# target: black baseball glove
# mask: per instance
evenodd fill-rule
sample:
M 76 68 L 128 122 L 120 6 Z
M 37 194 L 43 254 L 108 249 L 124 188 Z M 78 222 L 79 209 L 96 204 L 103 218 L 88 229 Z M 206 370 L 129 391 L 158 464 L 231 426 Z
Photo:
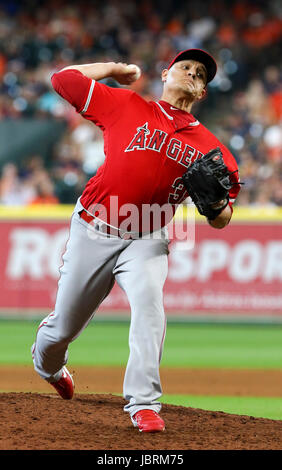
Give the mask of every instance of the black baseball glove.
M 210 151 L 199 159 L 192 163 L 182 177 L 183 183 L 200 214 L 205 216 L 210 220 L 214 220 L 228 204 L 229 200 L 229 191 L 232 186 L 232 183 L 230 179 L 230 173 L 224 162 L 220 148 L 218 147 Z

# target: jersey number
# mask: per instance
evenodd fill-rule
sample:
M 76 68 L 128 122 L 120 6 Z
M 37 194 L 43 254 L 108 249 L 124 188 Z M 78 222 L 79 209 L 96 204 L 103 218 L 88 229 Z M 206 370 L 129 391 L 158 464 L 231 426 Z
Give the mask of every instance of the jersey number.
M 188 194 L 183 184 L 181 177 L 179 177 L 175 179 L 173 184 L 172 185 L 173 190 L 174 188 L 174 192 L 169 194 L 168 200 L 169 204 L 179 204 L 184 200 L 187 198 Z

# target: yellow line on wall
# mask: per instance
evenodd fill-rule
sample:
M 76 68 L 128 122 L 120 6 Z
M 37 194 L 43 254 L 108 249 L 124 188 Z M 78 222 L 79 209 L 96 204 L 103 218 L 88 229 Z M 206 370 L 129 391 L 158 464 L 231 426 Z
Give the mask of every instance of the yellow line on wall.
M 74 205 L 38 205 L 21 207 L 0 205 L 0 220 L 46 220 L 67 220 L 71 217 Z M 249 206 L 247 207 L 234 207 L 233 222 L 269 222 L 282 223 L 282 207 L 269 207 Z M 194 216 L 193 207 L 180 206 L 175 216 L 176 221 L 188 216 L 189 220 Z M 198 222 L 205 222 L 205 218 L 203 217 L 195 210 L 195 220 Z
M 6 206 L 0 205 L 0 220 L 59 220 L 66 220 L 71 217 L 74 205 L 38 205 L 22 207 L 12 206 Z

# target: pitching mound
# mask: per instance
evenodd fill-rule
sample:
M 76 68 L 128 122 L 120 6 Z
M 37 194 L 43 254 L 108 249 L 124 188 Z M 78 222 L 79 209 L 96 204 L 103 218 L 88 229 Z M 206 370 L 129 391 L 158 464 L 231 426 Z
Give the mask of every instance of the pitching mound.
M 0 450 L 164 450 L 280 450 L 282 441 L 282 421 L 234 415 L 221 412 L 214 412 L 178 406 L 163 405 L 161 415 L 166 423 L 166 429 L 163 433 L 147 434 L 141 433 L 132 425 L 128 414 L 123 413 L 124 399 L 114 395 L 94 394 L 77 394 L 71 401 L 64 401 L 57 394 L 19 393 L 1 393 L 0 398 L 1 415 L 0 444 Z

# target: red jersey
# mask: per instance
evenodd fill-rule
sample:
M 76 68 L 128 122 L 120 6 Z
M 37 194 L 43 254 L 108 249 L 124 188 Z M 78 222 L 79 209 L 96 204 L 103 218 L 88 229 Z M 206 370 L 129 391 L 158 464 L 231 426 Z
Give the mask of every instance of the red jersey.
M 128 216 L 127 209 L 134 205 L 142 215 L 142 206 L 147 205 L 169 206 L 172 210 L 170 218 L 173 217 L 178 205 L 189 196 L 181 181 L 181 177 L 191 163 L 215 147 L 219 146 L 228 169 L 233 173 L 234 182 L 238 182 L 238 168 L 235 159 L 227 148 L 191 114 L 174 107 L 164 101 L 147 101 L 131 90 L 120 88 L 113 88 L 88 78 L 78 71 L 70 69 L 53 75 L 51 80 L 54 88 L 61 96 L 71 103 L 82 116 L 101 128 L 103 132 L 105 160 L 95 175 L 87 183 L 80 200 L 83 206 L 90 211 L 100 208 L 96 215 L 115 226 L 120 226 L 121 221 Z M 240 189 L 239 184 L 235 184 L 230 191 L 230 207 L 234 201 Z M 161 225 L 168 223 L 167 219 L 162 219 Z M 105 209 L 104 213 L 100 210 L 101 206 Z M 112 211 L 114 205 L 114 218 Z

